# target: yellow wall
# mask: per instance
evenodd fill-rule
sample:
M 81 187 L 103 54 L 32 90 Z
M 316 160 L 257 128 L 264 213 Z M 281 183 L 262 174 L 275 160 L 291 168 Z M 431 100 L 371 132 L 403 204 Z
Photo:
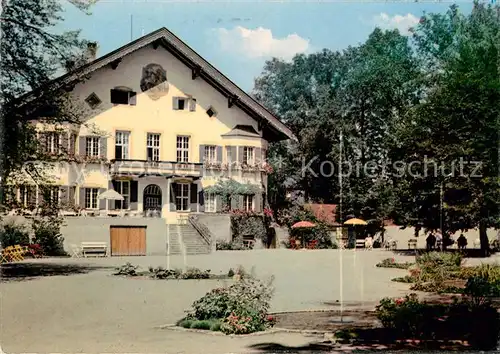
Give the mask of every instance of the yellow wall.
M 89 80 L 75 87 L 73 94 L 84 99 L 94 91 L 103 102 L 98 108 L 90 112 L 90 117 L 80 131 L 81 135 L 91 134 L 95 127 L 108 135 L 107 158 L 114 159 L 114 142 L 115 132 L 121 130 L 130 131 L 129 159 L 146 159 L 146 133 L 160 133 L 160 161 L 176 161 L 176 135 L 190 135 L 190 147 L 189 158 L 190 162 L 199 162 L 199 145 L 226 145 L 231 140 L 231 145 L 239 144 L 264 148 L 266 144 L 262 139 L 225 139 L 220 135 L 227 133 L 237 124 L 251 125 L 258 131 L 257 122 L 235 106 L 228 108 L 228 100 L 200 77 L 192 81 L 190 69 L 180 62 L 164 49 L 160 47 L 156 50 L 148 46 L 124 58 L 115 71 L 108 66 L 95 72 Z M 167 71 L 168 93 L 155 101 L 141 91 L 140 84 L 143 67 L 152 62 L 160 65 Z M 136 106 L 112 105 L 110 101 L 110 89 L 119 86 L 127 86 L 138 93 Z M 173 109 L 173 97 L 185 97 L 190 95 L 197 100 L 196 112 Z M 217 111 L 217 117 L 209 117 L 205 111 L 211 106 Z

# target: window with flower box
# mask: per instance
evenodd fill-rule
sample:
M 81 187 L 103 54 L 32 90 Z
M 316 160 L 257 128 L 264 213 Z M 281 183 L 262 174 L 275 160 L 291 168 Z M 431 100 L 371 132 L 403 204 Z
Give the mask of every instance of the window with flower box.
M 99 142 L 100 138 L 98 137 L 86 137 L 86 156 L 89 157 L 98 157 L 99 155 Z
M 254 196 L 252 195 L 244 195 L 243 198 L 243 210 L 246 211 L 253 211 L 254 209 Z
M 254 148 L 252 147 L 245 147 L 244 146 L 243 151 L 242 163 L 248 165 L 252 165 L 255 163 L 255 159 Z
M 98 199 L 99 189 L 97 188 L 85 188 L 85 208 L 88 209 L 98 209 Z

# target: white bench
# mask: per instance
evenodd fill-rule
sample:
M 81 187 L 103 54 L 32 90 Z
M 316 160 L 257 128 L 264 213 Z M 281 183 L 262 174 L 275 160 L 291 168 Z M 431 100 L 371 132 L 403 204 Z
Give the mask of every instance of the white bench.
M 357 239 L 355 244 L 355 248 L 363 248 L 364 250 L 365 246 L 365 240 L 363 239 Z
M 107 243 L 105 242 L 82 242 L 81 245 L 81 251 L 83 256 L 86 257 L 90 254 L 93 255 L 97 256 L 102 255 L 103 257 L 107 256 Z

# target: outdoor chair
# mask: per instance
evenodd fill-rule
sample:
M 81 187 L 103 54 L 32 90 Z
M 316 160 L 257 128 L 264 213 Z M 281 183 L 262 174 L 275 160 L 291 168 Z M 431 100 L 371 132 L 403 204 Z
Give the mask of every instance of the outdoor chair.
M 80 246 L 79 248 L 79 246 L 75 244 L 71 244 L 71 257 L 74 258 L 81 258 L 82 251 Z

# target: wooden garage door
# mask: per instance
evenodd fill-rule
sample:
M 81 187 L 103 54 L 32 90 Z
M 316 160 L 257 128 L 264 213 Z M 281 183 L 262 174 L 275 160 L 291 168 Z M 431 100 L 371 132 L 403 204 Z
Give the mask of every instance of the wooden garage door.
M 133 256 L 146 255 L 146 226 L 110 226 L 110 233 L 111 255 L 114 256 Z

